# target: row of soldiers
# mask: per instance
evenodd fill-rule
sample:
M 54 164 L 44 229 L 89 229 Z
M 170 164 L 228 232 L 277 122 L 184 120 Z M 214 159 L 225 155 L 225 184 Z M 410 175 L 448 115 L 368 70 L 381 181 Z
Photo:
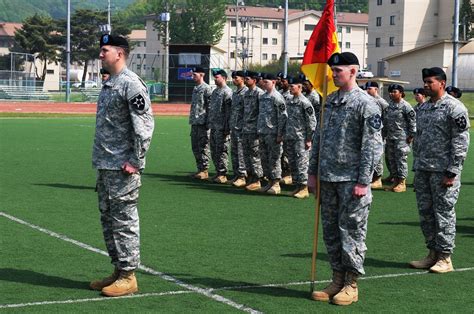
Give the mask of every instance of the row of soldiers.
M 213 90 L 204 80 L 205 72 L 203 68 L 197 67 L 192 69 L 192 75 L 195 82 L 189 119 L 191 130 L 192 149 L 196 160 L 197 172 L 192 175 L 196 179 L 208 179 L 209 160 L 212 159 L 216 170 L 216 175 L 210 179 L 216 183 L 227 183 L 228 153 L 230 145 L 233 174 L 232 185 L 250 190 L 273 194 L 281 194 L 280 181 L 295 185 L 292 195 L 297 198 L 305 198 L 309 196 L 307 185 L 309 153 L 319 110 L 319 95 L 313 90 L 310 82 L 303 77 L 293 78 L 282 74 L 260 73 L 249 71 L 235 71 L 231 74 L 235 92 L 226 84 L 227 72 L 223 70 L 212 71 L 216 86 Z M 268 182 L 262 185 L 264 179 Z

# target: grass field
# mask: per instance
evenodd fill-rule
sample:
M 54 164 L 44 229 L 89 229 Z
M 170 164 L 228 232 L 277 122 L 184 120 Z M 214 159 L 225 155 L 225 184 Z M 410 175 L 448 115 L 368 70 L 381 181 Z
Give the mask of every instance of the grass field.
M 111 272 L 112 268 L 105 253 L 94 189 L 96 175 L 91 167 L 91 151 L 94 128 L 94 117 L 17 118 L 5 117 L 0 120 L 0 157 L 3 171 L 0 176 L 0 311 L 11 313 L 24 312 L 62 313 L 67 312 L 102 312 L 131 313 L 154 312 L 175 313 L 190 312 L 213 313 L 251 311 L 278 313 L 335 312 L 411 313 L 416 312 L 473 313 L 472 283 L 474 278 L 474 158 L 472 151 L 465 164 L 461 193 L 457 206 L 457 247 L 452 260 L 457 271 L 443 275 L 436 275 L 407 268 L 407 261 L 426 255 L 412 189 L 403 194 L 375 191 L 369 220 L 365 279 L 360 281 L 360 302 L 344 308 L 308 299 L 314 212 L 314 199 L 298 200 L 284 195 L 276 197 L 246 192 L 232 187 L 194 181 L 187 176 L 194 168 L 186 118 L 159 117 L 156 121 L 156 128 L 141 191 L 140 202 L 142 268 L 138 274 L 140 293 L 128 298 L 103 298 L 95 291 L 88 290 L 88 282 Z M 324 246 L 320 238 L 317 266 L 317 288 L 322 288 L 331 275 Z

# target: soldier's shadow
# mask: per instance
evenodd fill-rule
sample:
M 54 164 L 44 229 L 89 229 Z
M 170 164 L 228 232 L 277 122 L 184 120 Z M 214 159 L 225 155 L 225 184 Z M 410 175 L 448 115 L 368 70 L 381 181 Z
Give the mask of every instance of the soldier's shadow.
M 30 270 L 9 268 L 0 268 L 0 281 L 7 281 L 11 282 L 24 283 L 32 285 L 51 287 L 57 288 L 57 287 L 73 289 L 87 289 L 89 282 L 85 281 L 78 281 L 56 276 L 49 275 Z

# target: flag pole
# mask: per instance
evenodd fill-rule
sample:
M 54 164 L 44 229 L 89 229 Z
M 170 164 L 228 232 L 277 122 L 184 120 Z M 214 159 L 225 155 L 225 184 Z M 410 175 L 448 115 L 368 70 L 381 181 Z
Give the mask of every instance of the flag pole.
M 323 84 L 323 95 L 322 99 L 319 119 L 318 124 L 319 130 L 319 142 L 317 164 L 317 169 L 318 169 L 316 181 L 316 187 L 315 196 L 316 200 L 315 215 L 314 231 L 313 242 L 312 260 L 311 269 L 311 281 L 310 287 L 311 293 L 314 292 L 316 277 L 316 267 L 318 244 L 319 223 L 320 213 L 321 200 L 320 195 L 320 167 L 321 145 L 323 137 L 323 126 L 325 106 L 327 98 L 328 86 L 328 66 L 326 63 L 324 66 L 324 72 L 325 74 Z

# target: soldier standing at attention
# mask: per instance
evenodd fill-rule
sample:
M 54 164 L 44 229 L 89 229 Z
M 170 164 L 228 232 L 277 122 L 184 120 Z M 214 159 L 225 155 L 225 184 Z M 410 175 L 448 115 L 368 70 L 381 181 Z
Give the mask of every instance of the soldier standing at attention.
M 260 156 L 259 147 L 259 140 L 257 132 L 257 123 L 259 111 L 259 98 L 264 94 L 263 90 L 256 86 L 258 78 L 258 73 L 249 71 L 245 71 L 245 83 L 248 88 L 244 95 L 244 106 L 242 134 L 243 148 L 246 168 L 247 168 L 248 179 L 246 189 L 250 191 L 255 191 L 261 189 L 261 180 L 263 177 L 263 173 Z
M 229 121 L 231 112 L 232 96 L 232 90 L 226 85 L 227 73 L 222 69 L 214 72 L 213 74 L 216 86 L 211 95 L 210 105 L 208 115 L 208 126 L 210 129 L 210 142 L 211 156 L 216 170 L 216 174 L 212 179 L 213 182 L 223 184 L 227 182 L 228 151 L 229 147 L 229 140 L 230 128 Z
M 248 89 L 244 82 L 244 71 L 234 71 L 232 74 L 232 79 L 236 89 L 232 95 L 232 102 L 230 120 L 231 142 L 231 157 L 234 176 L 231 184 L 236 187 L 244 187 L 246 184 L 246 179 L 247 175 L 242 142 L 242 131 L 244 107 L 244 94 Z
M 205 72 L 202 67 L 194 67 L 192 70 L 192 77 L 196 85 L 193 90 L 192 96 L 192 100 L 189 117 L 189 123 L 191 126 L 191 144 L 197 167 L 197 172 L 192 175 L 193 178 L 204 180 L 208 178 L 208 171 L 210 155 L 209 146 L 209 141 L 210 133 L 207 124 L 209 104 L 212 91 L 212 89 L 204 80 Z
M 279 93 L 284 97 L 286 103 L 293 97 L 289 89 L 289 82 L 290 76 L 286 75 L 282 72 L 277 73 L 277 80 L 276 87 Z M 281 160 L 282 176 L 281 182 L 286 185 L 292 184 L 292 180 L 289 162 L 288 159 L 287 147 L 285 142 L 283 142 L 283 148 Z M 278 81 L 279 78 L 279 83 Z
M 281 171 L 282 138 L 287 117 L 285 100 L 281 94 L 277 92 L 275 88 L 276 76 L 272 74 L 265 74 L 262 78 L 265 92 L 259 99 L 260 105 L 257 126 L 257 130 L 259 137 L 260 153 L 264 174 L 269 180 L 268 184 L 259 191 L 271 194 L 281 194 L 281 189 L 279 183 L 281 178 L 282 170 Z
M 317 123 L 319 122 L 320 112 L 321 107 L 320 98 L 319 94 L 313 88 L 313 86 L 309 80 L 303 75 L 302 76 L 303 81 L 302 86 L 303 90 L 303 94 L 311 103 L 313 107 Z
M 289 89 L 293 97 L 287 101 L 287 111 L 288 117 L 283 139 L 286 144 L 290 169 L 292 177 L 293 184 L 296 184 L 296 188 L 291 195 L 300 199 L 307 198 L 309 195 L 307 184 L 308 174 L 309 150 L 311 147 L 314 130 L 316 126 L 316 121 L 313 107 L 309 100 L 302 94 L 302 80 L 294 78 L 289 78 Z
M 389 107 L 389 103 L 378 94 L 379 86 L 377 82 L 368 81 L 365 86 L 367 93 L 374 98 L 381 112 L 382 118 L 383 120 L 386 109 Z M 383 158 L 381 158 L 376 167 L 374 173 L 371 185 L 371 189 L 382 189 L 383 187 L 382 181 L 383 169 Z
M 358 87 L 356 80 L 359 64 L 357 57 L 349 52 L 333 54 L 328 61 L 333 73 L 334 84 L 340 89 L 329 95 L 324 113 L 324 121 L 316 127 L 310 158 L 308 174 L 308 187 L 315 190 L 318 173 L 320 178 L 320 198 L 323 235 L 333 273 L 332 283 L 322 291 L 313 291 L 312 299 L 319 301 L 331 300 L 333 304 L 346 305 L 358 301 L 357 278 L 365 272 L 363 266 L 366 250 L 367 221 L 372 198 L 370 186 L 374 169 L 381 156 L 383 148 L 381 134 L 382 123 L 380 110 L 373 98 Z M 320 165 L 318 170 L 318 156 L 320 160 Z
M 410 151 L 410 146 L 416 133 L 416 114 L 413 108 L 408 102 L 403 99 L 405 96 L 404 89 L 401 85 L 395 84 L 391 84 L 388 88 L 390 99 L 389 106 L 383 114 L 383 132 L 385 139 L 385 154 L 387 159 L 390 173 L 390 177 L 394 179 L 393 184 L 387 190 L 399 193 L 406 191 L 406 179 L 408 172 L 407 158 Z
M 467 110 L 463 103 L 445 92 L 446 80 L 446 73 L 439 67 L 422 69 L 425 94 L 431 98 L 418 108 L 417 121 L 417 131 L 414 143 L 414 161 L 413 168 L 415 172 L 414 184 L 421 227 L 429 253 L 424 259 L 410 262 L 412 268 L 427 269 L 435 273 L 444 273 L 453 271 L 451 256 L 455 246 L 456 222 L 455 205 L 459 195 L 461 183 L 460 177 L 463 165 L 466 158 L 469 144 L 469 132 L 470 124 Z
M 90 289 L 102 291 L 104 295 L 113 297 L 131 294 L 138 291 L 137 281 L 134 273 L 140 262 L 139 221 L 137 205 L 141 183 L 141 172 L 145 166 L 145 155 L 149 148 L 154 128 L 154 119 L 146 85 L 138 76 L 126 67 L 126 61 L 129 54 L 129 46 L 127 40 L 122 36 L 102 35 L 100 42 L 100 52 L 99 57 L 103 66 L 112 76 L 103 83 L 103 87 L 100 93 L 97 106 L 95 139 L 93 144 L 92 163 L 97 172 L 97 188 L 102 228 L 107 250 L 115 269 L 112 275 L 101 280 L 90 282 Z
M 416 102 L 417 102 L 414 106 L 415 113 L 417 113 L 418 109 L 426 100 L 425 96 L 425 92 L 423 88 L 415 88 L 413 91 L 414 97 Z

